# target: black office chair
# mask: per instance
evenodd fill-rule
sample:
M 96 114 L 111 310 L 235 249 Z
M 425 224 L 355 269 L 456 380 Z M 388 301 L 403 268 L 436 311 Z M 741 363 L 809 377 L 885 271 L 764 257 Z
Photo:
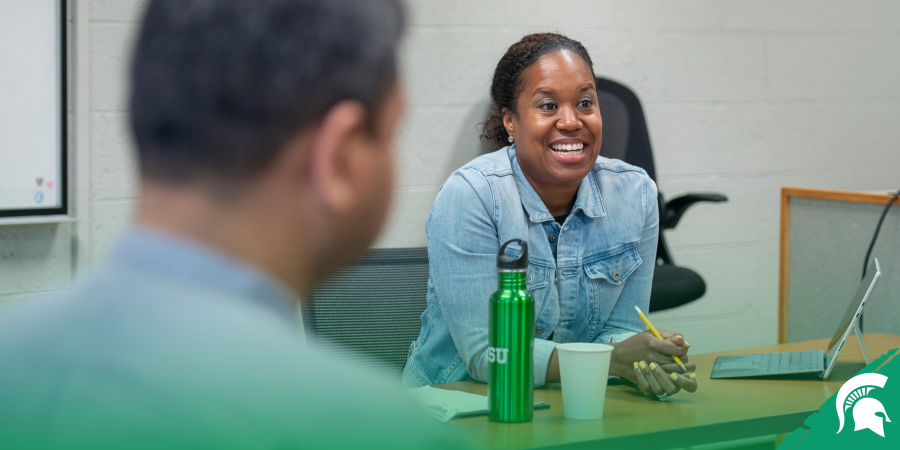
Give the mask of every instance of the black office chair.
M 304 314 L 304 322 L 311 338 L 319 341 L 320 345 L 344 357 L 368 363 L 376 369 L 398 378 L 406 361 L 410 344 L 417 339 L 421 326 L 420 317 L 426 308 L 427 285 L 429 274 L 427 251 L 426 247 L 412 248 L 372 249 L 352 264 L 319 283 L 313 290 Z
M 641 104 L 635 93 L 625 86 L 612 80 L 599 77 L 596 79 L 599 96 L 601 113 L 603 120 L 603 138 L 600 154 L 605 157 L 619 159 L 630 164 L 643 168 L 655 182 L 656 177 L 648 130 Z M 686 268 L 676 266 L 664 238 L 664 230 L 674 228 L 686 210 L 697 202 L 724 202 L 728 199 L 722 194 L 688 194 L 666 202 L 661 192 L 658 197 L 660 217 L 660 229 L 658 241 L 657 255 L 649 308 L 650 312 L 664 310 L 680 306 L 697 299 L 704 295 L 706 287 L 703 279 L 695 272 Z

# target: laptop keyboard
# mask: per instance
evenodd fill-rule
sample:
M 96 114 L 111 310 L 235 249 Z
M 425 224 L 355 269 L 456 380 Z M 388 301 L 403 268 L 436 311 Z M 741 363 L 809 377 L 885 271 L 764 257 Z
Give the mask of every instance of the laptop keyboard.
M 803 351 L 789 352 L 762 354 L 759 363 L 759 369 L 758 373 L 762 374 L 769 373 L 780 373 L 805 372 L 823 369 L 823 363 L 821 353 L 817 352 Z
M 744 355 L 722 356 L 717 357 L 710 378 L 730 378 L 801 373 L 820 372 L 824 370 L 826 355 L 820 350 L 808 350 L 806 351 L 771 353 Z

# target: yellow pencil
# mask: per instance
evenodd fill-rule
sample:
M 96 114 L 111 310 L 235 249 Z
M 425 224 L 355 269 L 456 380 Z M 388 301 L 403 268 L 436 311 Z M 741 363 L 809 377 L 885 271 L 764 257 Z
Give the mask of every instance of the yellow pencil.
M 651 332 L 658 338 L 661 340 L 664 340 L 649 320 L 639 308 L 636 304 L 634 307 L 637 312 L 648 327 Z M 680 359 L 676 356 L 672 356 L 675 362 L 687 373 L 687 371 L 684 365 Z

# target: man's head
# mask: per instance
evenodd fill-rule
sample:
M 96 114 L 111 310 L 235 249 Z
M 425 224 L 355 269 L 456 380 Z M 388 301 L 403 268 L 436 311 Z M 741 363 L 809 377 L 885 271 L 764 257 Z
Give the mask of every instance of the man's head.
M 232 236 L 212 236 L 207 239 L 225 245 L 242 229 L 250 240 L 261 233 L 283 233 L 283 254 L 299 251 L 312 258 L 315 278 L 326 274 L 370 244 L 384 220 L 392 185 L 391 147 L 402 103 L 397 83 L 396 50 L 403 26 L 403 10 L 396 0 L 151 0 L 147 7 L 134 52 L 131 76 L 131 124 L 138 150 L 144 207 L 138 209 L 138 222 L 202 238 L 199 226 L 228 228 L 224 218 L 203 225 L 202 207 L 177 208 L 178 198 L 202 193 L 218 213 L 239 211 L 244 217 L 234 219 Z M 245 255 L 252 245 L 238 242 L 232 252 L 253 260 L 284 260 L 284 255 Z M 318 242 L 291 244 L 287 230 L 315 234 L 305 238 Z M 166 212 L 158 206 L 173 205 Z M 253 249 L 265 245 L 254 241 Z M 268 228 L 259 228 L 263 218 Z

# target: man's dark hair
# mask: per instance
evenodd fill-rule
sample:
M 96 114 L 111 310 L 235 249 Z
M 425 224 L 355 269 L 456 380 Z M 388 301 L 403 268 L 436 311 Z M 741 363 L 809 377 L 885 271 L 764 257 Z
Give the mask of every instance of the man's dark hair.
M 342 100 L 356 99 L 368 108 L 370 118 L 380 110 L 379 103 L 397 82 L 396 50 L 405 18 L 398 0 L 151 0 L 147 6 L 134 51 L 131 70 L 131 124 L 138 150 L 141 172 L 145 178 L 177 184 L 207 179 L 217 183 L 246 181 L 259 174 L 272 163 L 282 147 L 304 128 L 318 122 L 333 105 Z
M 516 115 L 516 101 L 523 88 L 522 74 L 526 69 L 549 53 L 561 51 L 570 51 L 581 57 L 590 69 L 593 77 L 593 66 L 592 61 L 585 47 L 579 42 L 562 35 L 554 33 L 537 33 L 524 36 L 520 41 L 510 46 L 496 66 L 490 91 L 493 104 L 492 109 L 487 119 L 483 124 L 482 140 L 498 148 L 506 146 L 509 135 L 503 124 L 502 111 L 504 107 Z

